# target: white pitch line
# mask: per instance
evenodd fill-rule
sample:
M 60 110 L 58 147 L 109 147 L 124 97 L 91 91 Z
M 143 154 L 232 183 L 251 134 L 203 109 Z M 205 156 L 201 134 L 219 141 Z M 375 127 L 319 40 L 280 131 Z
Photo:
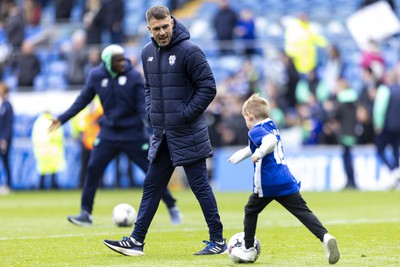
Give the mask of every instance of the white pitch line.
M 102 232 L 100 233 L 91 233 L 69 234 L 58 234 L 54 235 L 34 236 L 5 237 L 0 237 L 0 241 L 15 240 L 27 240 L 31 239 L 52 238 L 64 238 L 75 237 L 100 236 L 107 235 L 111 236 L 119 233 L 113 232 Z M 359 218 L 361 219 L 347 220 L 343 219 L 339 220 L 335 220 L 325 221 L 323 225 L 333 225 L 356 224 L 361 224 L 392 223 L 400 223 L 400 218 L 377 219 L 375 220 L 363 218 Z M 178 230 L 186 232 L 198 231 L 200 227 L 186 227 L 177 229 L 173 227 L 169 228 L 157 229 L 150 229 L 151 232 L 161 233 L 162 232 L 174 232 Z M 285 223 L 279 223 L 280 227 L 298 227 L 300 222 L 294 220 L 293 222 Z M 259 226 L 276 226 L 277 224 L 273 222 L 259 223 Z M 236 224 L 224 224 L 224 228 L 237 228 L 240 227 Z M 129 228 L 126 235 L 130 234 L 130 230 Z M 206 227 L 203 228 L 206 229 Z

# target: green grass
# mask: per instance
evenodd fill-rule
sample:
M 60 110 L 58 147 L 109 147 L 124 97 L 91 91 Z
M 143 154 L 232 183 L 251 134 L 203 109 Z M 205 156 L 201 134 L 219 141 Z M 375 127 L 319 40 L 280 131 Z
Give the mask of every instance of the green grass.
M 131 233 L 132 228 L 117 228 L 111 221 L 111 211 L 115 205 L 122 202 L 129 202 L 138 209 L 141 194 L 141 190 L 99 190 L 95 200 L 94 213 L 94 226 L 85 228 L 78 227 L 67 222 L 66 215 L 79 213 L 80 191 L 16 192 L 0 197 L 0 266 L 187 266 L 235 266 L 227 255 L 203 256 L 194 256 L 193 253 L 203 248 L 202 240 L 208 239 L 208 230 L 198 204 L 191 191 L 173 192 L 184 215 L 184 224 L 177 226 L 171 225 L 166 207 L 162 202 L 146 237 L 145 257 L 127 257 L 112 251 L 102 244 L 103 239 L 118 239 Z M 345 191 L 341 192 L 326 192 L 302 193 L 309 206 L 333 235 L 337 238 L 342 258 L 337 265 L 344 266 L 400 266 L 400 192 L 366 192 Z M 262 252 L 254 266 L 327 266 L 324 251 L 319 241 L 287 211 L 276 203 L 271 203 L 259 217 L 257 236 L 261 243 Z M 250 193 L 216 193 L 222 221 L 224 225 L 224 235 L 227 239 L 235 233 L 242 231 L 243 208 Z

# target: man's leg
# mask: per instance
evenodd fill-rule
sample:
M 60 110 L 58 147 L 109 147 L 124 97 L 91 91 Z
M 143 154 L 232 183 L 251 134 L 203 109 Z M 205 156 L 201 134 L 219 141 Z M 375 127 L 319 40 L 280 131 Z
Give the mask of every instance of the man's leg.
M 139 142 L 135 141 L 136 142 L 129 142 L 123 147 L 124 151 L 128 156 L 129 159 L 136 164 L 147 174 L 149 162 L 147 158 L 148 152 L 148 141 Z M 175 205 L 176 200 L 173 197 L 169 189 L 166 187 L 161 197 L 162 200 L 166 205 L 170 213 L 172 223 L 177 224 L 181 224 L 181 216 L 179 211 Z
M 219 242 L 223 241 L 223 226 L 220 220 L 217 204 L 214 194 L 208 180 L 207 173 L 206 163 L 205 158 L 194 163 L 189 165 L 185 165 L 184 168 L 189 184 L 199 203 L 201 207 L 204 216 L 209 229 L 210 240 Z
M 115 156 L 118 152 L 113 142 L 104 141 L 100 141 L 98 145 L 94 147 L 91 153 L 89 161 L 81 198 L 81 209 L 88 212 L 90 215 L 92 212 L 93 204 L 96 192 L 105 169 L 109 163 Z
M 134 229 L 131 235 L 136 241 L 143 243 L 149 227 L 158 208 L 161 197 L 165 190 L 174 170 L 170 157 L 170 155 L 166 141 L 164 139 L 158 152 L 157 156 L 149 166 L 145 179 L 143 187 L 143 193 Z

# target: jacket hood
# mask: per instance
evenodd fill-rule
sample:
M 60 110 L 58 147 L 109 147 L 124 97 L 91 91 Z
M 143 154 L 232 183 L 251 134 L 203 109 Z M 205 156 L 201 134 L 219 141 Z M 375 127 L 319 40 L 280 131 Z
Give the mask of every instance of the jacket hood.
M 171 41 L 168 45 L 164 47 L 160 47 L 153 37 L 151 38 L 154 45 L 159 48 L 162 49 L 167 49 L 174 46 L 183 41 L 186 40 L 190 39 L 190 34 L 186 27 L 172 16 L 172 18 L 174 21 L 173 33 L 172 36 Z
M 109 73 L 113 78 L 117 76 L 119 74 L 112 70 L 111 65 L 112 56 L 116 54 L 124 54 L 124 50 L 121 46 L 117 45 L 110 45 L 105 48 L 104 49 L 101 54 L 101 59 L 105 65 L 106 68 Z

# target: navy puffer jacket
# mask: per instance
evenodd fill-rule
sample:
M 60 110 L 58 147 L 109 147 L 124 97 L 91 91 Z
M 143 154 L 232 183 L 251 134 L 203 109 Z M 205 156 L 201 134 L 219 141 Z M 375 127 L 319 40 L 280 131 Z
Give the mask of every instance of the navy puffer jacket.
M 187 29 L 174 18 L 175 25 L 170 45 L 160 48 L 154 39 L 143 48 L 142 59 L 145 76 L 145 89 L 146 111 L 150 122 L 154 130 L 149 151 L 149 158 L 150 162 L 154 160 L 162 140 L 165 135 L 171 155 L 173 166 L 185 165 L 212 156 L 212 150 L 205 116 L 204 112 L 216 95 L 216 88 L 214 76 L 202 50 L 190 41 L 190 35 Z

